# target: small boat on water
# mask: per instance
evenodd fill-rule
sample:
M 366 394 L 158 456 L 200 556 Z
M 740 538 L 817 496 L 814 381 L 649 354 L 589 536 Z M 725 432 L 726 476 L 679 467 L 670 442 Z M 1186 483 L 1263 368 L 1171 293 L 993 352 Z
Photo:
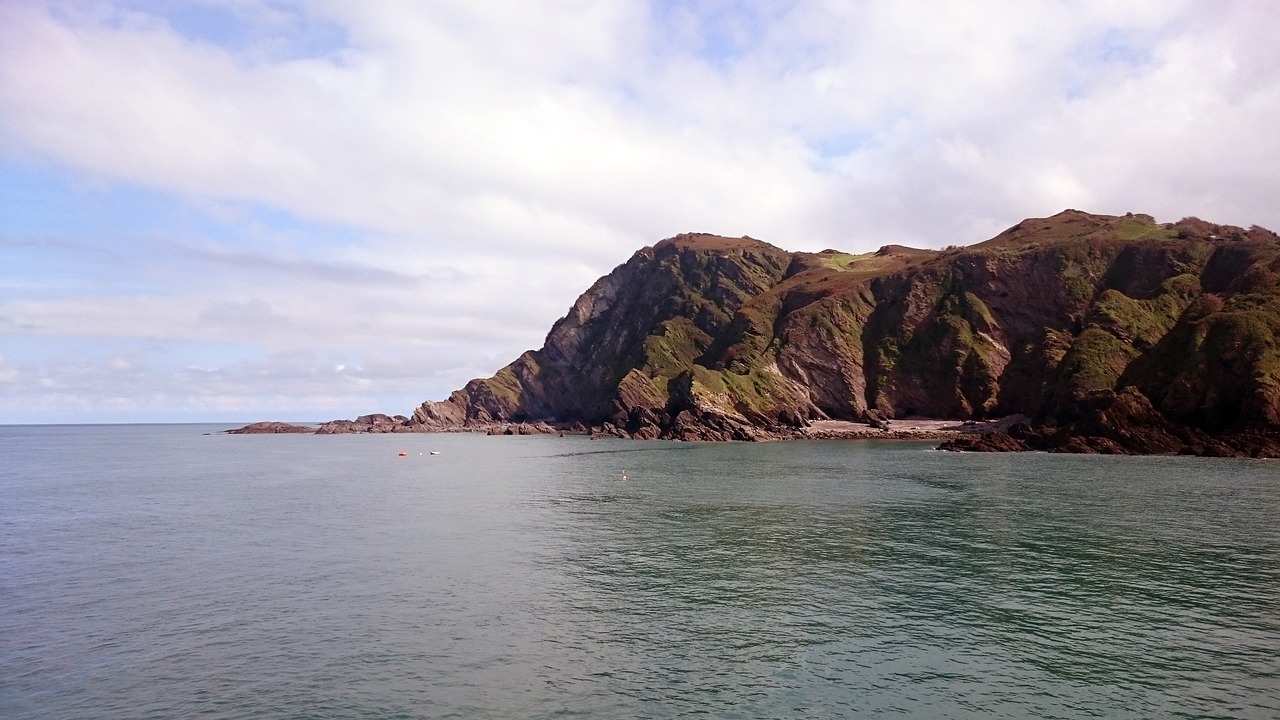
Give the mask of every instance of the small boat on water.
M 439 451 L 430 451 L 429 455 L 439 455 L 442 453 Z

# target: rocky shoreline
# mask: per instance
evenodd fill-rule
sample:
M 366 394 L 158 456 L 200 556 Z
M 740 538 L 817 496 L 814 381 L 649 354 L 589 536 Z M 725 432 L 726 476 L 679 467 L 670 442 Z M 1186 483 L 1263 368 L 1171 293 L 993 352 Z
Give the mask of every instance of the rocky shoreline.
M 433 433 L 467 433 L 494 436 L 565 435 L 588 435 L 595 438 L 645 439 L 628 434 L 610 423 L 590 428 L 580 423 L 558 424 L 545 422 L 523 423 L 487 423 L 452 426 L 430 426 L 412 423 L 407 417 L 376 414 L 358 417 L 354 420 L 333 420 L 317 426 L 293 424 L 275 421 L 258 422 L 223 432 L 227 434 L 375 434 L 398 433 L 420 434 Z M 879 421 L 874 424 L 846 421 L 828 420 L 814 421 L 804 427 L 782 430 L 755 429 L 742 441 L 861 439 L 949 440 L 976 434 L 989 433 L 1006 426 L 1007 422 L 978 423 L 973 421 L 922 419 L 910 419 L 899 421 Z M 679 439 L 690 441 L 704 440 L 713 441 L 722 440 L 694 436 Z
M 730 441 L 865 440 L 939 441 L 938 450 L 957 452 L 1023 452 L 1273 458 L 1280 457 L 1280 438 L 1264 427 L 1211 437 L 1196 428 L 1174 425 L 1152 408 L 1141 393 L 1120 392 L 1093 399 L 1094 413 L 1066 422 L 1050 421 L 1036 425 L 1023 414 L 987 421 L 911 418 L 899 420 L 872 418 L 867 422 L 817 420 L 792 428 L 757 428 L 741 425 L 728 429 L 685 427 L 681 437 L 629 433 L 612 422 L 590 427 L 580 423 L 561 424 L 543 421 L 528 423 L 493 422 L 452 425 L 427 425 L 401 415 L 372 414 L 349 420 L 333 420 L 314 427 L 267 420 L 224 431 L 228 434 L 306 434 L 467 433 L 494 436 L 589 436 L 593 438 L 650 439 L 714 442 Z
M 493 436 L 580 435 L 594 438 L 645 439 L 631 435 L 611 424 L 589 427 L 580 423 L 558 424 L 545 422 L 523 423 L 494 423 L 451 426 L 430 426 L 412 423 L 407 417 L 373 414 L 350 420 L 333 420 L 317 426 L 264 421 L 225 431 L 226 434 L 387 434 L 467 433 Z M 996 432 L 1024 418 L 1018 417 L 999 421 L 981 422 L 957 420 L 909 419 L 898 421 L 878 420 L 872 423 L 834 420 L 814 421 L 804 427 L 785 429 L 755 429 L 741 438 L 699 437 L 695 434 L 682 438 L 648 438 L 682 441 L 745 441 L 749 442 L 803 440 L 901 440 L 960 441 L 975 436 Z
M 1100 390 L 1081 399 L 1079 414 L 1064 421 L 1054 418 L 1037 425 L 1026 422 L 1019 422 L 992 432 L 959 436 L 947 440 L 939 446 L 940 450 L 976 452 L 1005 452 L 1038 451 L 1058 453 L 1147 455 L 1186 455 L 1208 457 L 1280 458 L 1280 437 L 1271 426 L 1245 427 L 1212 436 L 1199 428 L 1174 423 L 1155 409 L 1144 395 L 1135 389 L 1127 388 L 1119 392 Z

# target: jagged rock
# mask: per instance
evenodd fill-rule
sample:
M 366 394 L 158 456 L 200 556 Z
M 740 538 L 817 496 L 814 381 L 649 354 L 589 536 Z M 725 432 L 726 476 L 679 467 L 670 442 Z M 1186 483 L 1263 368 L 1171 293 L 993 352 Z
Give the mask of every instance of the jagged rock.
M 390 416 L 383 414 L 373 414 L 360 416 L 354 420 L 333 420 L 322 425 L 316 432 L 322 434 L 382 433 L 403 432 L 410 429 L 409 424 L 409 419 L 402 415 Z
M 556 429 L 545 422 L 531 423 L 525 423 L 507 424 L 499 425 L 488 428 L 486 434 L 491 436 L 498 435 L 512 436 L 545 435 L 558 433 Z
M 442 402 L 424 401 L 414 412 L 411 419 L 412 424 L 425 428 L 441 430 L 457 428 L 463 426 L 466 420 L 465 410 L 460 405 L 448 401 Z
M 601 426 L 592 429 L 591 434 L 591 438 L 628 438 L 629 436 L 626 431 L 608 422 L 604 422 Z
M 1280 435 L 1272 429 L 1264 427 L 1256 427 L 1222 435 L 1215 440 L 1205 441 L 1205 452 L 1199 453 L 1208 456 L 1221 452 L 1228 452 L 1232 455 L 1237 456 L 1260 458 L 1280 458 Z
M 1082 452 L 1112 454 L 1169 454 L 1181 452 L 1186 447 L 1204 443 L 1204 433 L 1174 423 L 1155 409 L 1146 396 L 1135 387 L 1128 387 L 1118 392 L 1107 390 L 1092 391 L 1080 399 L 1069 421 L 1027 432 L 1024 441 L 1032 448 L 1057 452 Z
M 871 428 L 884 431 L 890 430 L 890 421 L 882 416 L 880 413 L 874 410 L 866 410 L 865 417 L 867 423 Z
M 314 434 L 317 428 L 274 421 L 265 421 L 253 423 L 237 429 L 227 430 L 225 434 Z

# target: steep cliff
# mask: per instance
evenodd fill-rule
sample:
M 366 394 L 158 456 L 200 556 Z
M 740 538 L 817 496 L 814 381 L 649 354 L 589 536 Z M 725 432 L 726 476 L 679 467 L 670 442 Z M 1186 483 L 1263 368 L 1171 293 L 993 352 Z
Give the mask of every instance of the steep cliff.
M 590 288 L 551 330 L 542 349 L 527 352 L 491 378 L 474 380 L 443 402 L 424 402 L 405 423 L 405 429 L 434 429 L 539 421 L 596 427 L 602 433 L 643 438 L 740 439 L 783 436 L 815 419 L 861 420 L 915 416 L 977 419 L 1021 413 L 1060 434 L 1100 437 L 1099 403 L 1125 407 L 1130 423 L 1144 404 L 1152 409 L 1151 422 L 1190 430 L 1159 446 L 1111 438 L 1110 451 L 1195 451 L 1206 443 L 1268 436 L 1280 428 L 1280 239 L 1271 231 L 1214 225 L 1193 218 L 1164 225 L 1145 215 L 1103 216 L 1069 210 L 1049 218 L 1026 220 L 982 244 L 939 251 L 887 246 L 871 254 L 791 253 L 754 239 L 692 234 L 678 236 L 641 250 Z

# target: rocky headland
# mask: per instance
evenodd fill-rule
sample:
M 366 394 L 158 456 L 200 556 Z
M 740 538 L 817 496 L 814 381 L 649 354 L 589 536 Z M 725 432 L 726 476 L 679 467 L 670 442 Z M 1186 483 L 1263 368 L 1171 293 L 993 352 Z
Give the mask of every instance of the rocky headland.
M 642 439 L 743 440 L 852 436 L 941 438 L 945 449 L 1280 456 L 1280 238 L 1270 230 L 1217 225 L 1194 218 L 1163 224 L 1146 215 L 1105 216 L 1069 210 L 1048 218 L 1025 220 L 982 244 L 927 251 L 890 245 L 866 254 L 788 252 L 756 239 L 684 234 L 642 249 L 587 290 L 551 329 L 542 348 L 525 353 L 491 377 L 472 381 L 442 402 L 423 402 L 409 417 L 377 415 L 325 424 L 319 432 L 517 431 L 521 427 Z M 940 427 L 923 418 L 954 420 Z

